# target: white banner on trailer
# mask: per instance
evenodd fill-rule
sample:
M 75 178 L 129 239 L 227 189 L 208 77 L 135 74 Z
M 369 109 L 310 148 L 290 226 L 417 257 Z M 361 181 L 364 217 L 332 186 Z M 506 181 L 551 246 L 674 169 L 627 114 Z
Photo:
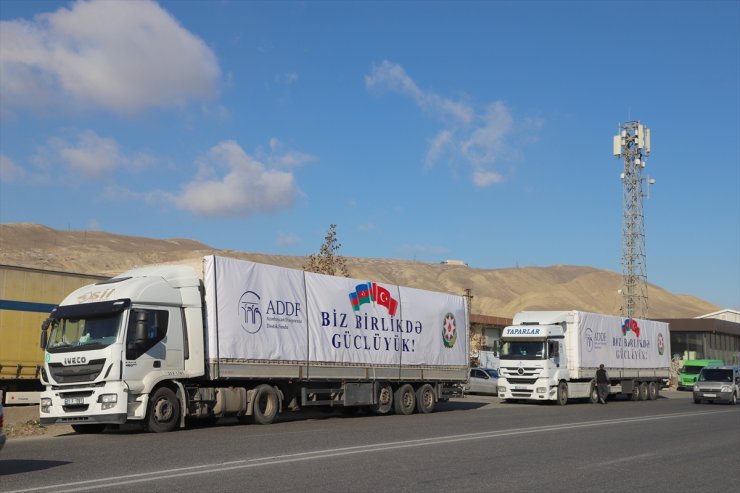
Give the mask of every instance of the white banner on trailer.
M 576 312 L 576 323 L 580 339 L 581 367 L 597 367 L 602 363 L 609 368 L 628 368 L 632 369 L 653 368 L 665 368 L 670 366 L 670 337 L 667 323 L 638 319 L 627 320 L 620 317 L 581 312 Z
M 307 357 L 306 314 L 306 303 L 303 285 L 303 272 L 295 270 L 220 257 L 208 256 L 205 260 L 204 274 L 207 293 L 209 358 L 290 361 L 305 361 Z M 212 348 L 217 348 L 217 355 L 213 354 Z
M 209 358 L 391 365 L 428 365 L 465 366 L 468 359 L 467 318 L 464 297 L 360 280 L 330 276 L 218 257 L 206 257 L 204 265 L 207 311 Z

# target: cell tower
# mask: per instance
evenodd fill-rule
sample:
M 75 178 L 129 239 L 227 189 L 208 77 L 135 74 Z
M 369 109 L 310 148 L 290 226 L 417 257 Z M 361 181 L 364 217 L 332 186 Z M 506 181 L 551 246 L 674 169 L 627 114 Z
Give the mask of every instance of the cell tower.
M 646 318 L 648 314 L 648 291 L 646 269 L 646 255 L 643 204 L 643 181 L 645 181 L 649 199 L 649 186 L 656 182 L 648 176 L 646 180 L 642 177 L 642 171 L 646 165 L 646 158 L 650 152 L 650 130 L 638 121 L 632 121 L 619 126 L 619 134 L 613 138 L 613 152 L 615 157 L 623 158 L 624 168 L 620 176 L 623 183 L 622 257 L 621 261 L 623 278 L 621 315 L 626 318 Z

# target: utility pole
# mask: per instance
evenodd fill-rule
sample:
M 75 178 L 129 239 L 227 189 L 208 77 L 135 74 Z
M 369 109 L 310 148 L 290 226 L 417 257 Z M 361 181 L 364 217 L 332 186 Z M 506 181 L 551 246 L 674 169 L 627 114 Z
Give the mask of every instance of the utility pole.
M 613 139 L 613 153 L 616 158 L 623 158 L 624 167 L 620 177 L 623 183 L 622 228 L 623 233 L 621 262 L 623 279 L 621 315 L 630 320 L 634 318 L 646 318 L 648 314 L 648 295 L 643 200 L 645 196 L 649 197 L 649 187 L 656 182 L 648 176 L 645 182 L 647 195 L 643 191 L 643 180 L 642 171 L 646 165 L 646 159 L 650 152 L 650 129 L 637 121 L 632 121 L 619 126 L 619 133 Z

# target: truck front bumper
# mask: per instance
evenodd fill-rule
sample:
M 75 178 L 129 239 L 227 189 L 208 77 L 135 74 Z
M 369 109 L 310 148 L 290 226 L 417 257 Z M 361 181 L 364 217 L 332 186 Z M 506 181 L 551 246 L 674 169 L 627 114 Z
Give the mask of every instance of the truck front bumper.
M 40 396 L 40 424 L 92 424 L 96 423 L 115 424 L 123 424 L 127 421 L 128 395 L 128 388 L 121 382 L 107 382 L 101 386 L 48 387 Z
M 539 380 L 534 384 L 523 385 L 515 382 L 513 383 L 500 379 L 498 389 L 498 397 L 505 399 L 521 399 L 544 400 L 554 400 L 556 397 L 557 387 L 551 387 L 546 379 Z

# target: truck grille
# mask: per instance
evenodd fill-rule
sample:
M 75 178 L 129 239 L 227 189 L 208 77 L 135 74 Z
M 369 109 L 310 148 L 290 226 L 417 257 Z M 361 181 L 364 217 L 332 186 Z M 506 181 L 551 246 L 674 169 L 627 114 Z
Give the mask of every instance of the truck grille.
M 67 383 L 90 382 L 94 381 L 101 372 L 104 366 L 105 359 L 99 359 L 97 360 L 92 360 L 85 365 L 65 366 L 60 363 L 49 363 L 49 368 L 52 379 L 58 383 Z
M 531 379 L 532 383 L 537 379 L 542 370 L 541 368 L 533 368 L 523 367 L 519 368 L 513 367 L 501 367 L 500 372 L 501 376 L 505 377 L 506 379 L 511 381 L 517 379 L 522 380 L 522 384 L 524 379 Z M 521 372 L 518 370 L 521 369 Z
M 520 385 L 533 385 L 537 382 L 537 378 L 523 378 L 511 377 L 507 377 L 507 381 L 511 384 Z

